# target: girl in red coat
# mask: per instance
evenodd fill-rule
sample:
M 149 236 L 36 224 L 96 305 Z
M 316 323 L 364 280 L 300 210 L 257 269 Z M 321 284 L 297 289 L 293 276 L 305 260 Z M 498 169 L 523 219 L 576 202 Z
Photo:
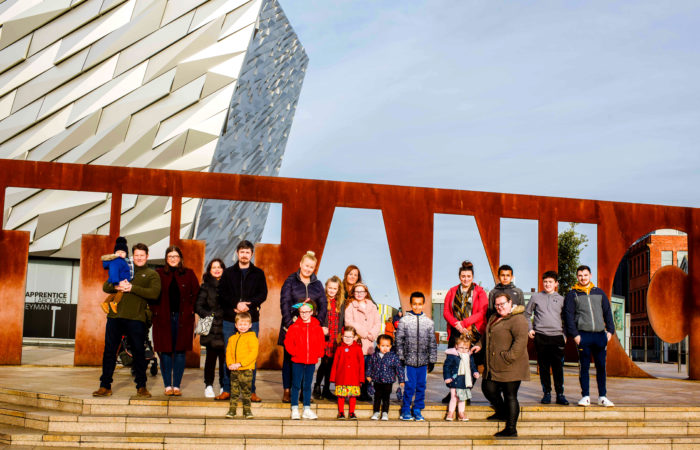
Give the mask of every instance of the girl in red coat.
M 345 326 L 342 335 L 342 342 L 336 350 L 330 377 L 331 382 L 335 382 L 335 394 L 337 397 L 339 414 L 338 412 L 337 419 L 345 419 L 344 410 L 345 396 L 349 397 L 349 410 L 348 419 L 358 419 L 354 413 L 356 401 L 356 397 L 360 395 L 360 386 L 364 381 L 365 376 L 364 357 L 361 346 L 358 342 L 359 337 L 353 327 L 349 326 Z
M 302 417 L 306 419 L 317 419 L 316 414 L 310 409 L 311 393 L 311 386 L 316 363 L 324 355 L 325 345 L 325 336 L 319 321 L 311 315 L 317 306 L 311 299 L 302 303 L 294 305 L 293 308 L 297 308 L 299 312 L 299 318 L 289 328 L 286 334 L 284 342 L 285 349 L 292 357 L 291 419 L 296 420 L 300 419 L 298 404 L 300 391 L 303 381 L 303 399 L 304 409 Z

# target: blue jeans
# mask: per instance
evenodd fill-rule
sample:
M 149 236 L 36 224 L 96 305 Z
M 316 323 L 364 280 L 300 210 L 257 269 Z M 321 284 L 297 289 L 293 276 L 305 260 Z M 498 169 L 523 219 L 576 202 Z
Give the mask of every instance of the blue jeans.
M 171 353 L 160 352 L 160 354 L 162 379 L 165 387 L 171 386 L 179 388 L 183 377 L 185 366 L 185 351 L 174 351 Z M 177 336 L 179 317 L 179 313 L 171 313 L 171 333 L 172 345 L 173 351 L 176 347 Z
M 292 376 L 291 399 L 291 406 L 298 406 L 300 389 L 303 389 L 303 403 L 304 407 L 310 406 L 311 398 L 311 386 L 316 364 L 307 364 L 292 362 Z
M 403 414 L 411 414 L 411 403 L 413 399 L 413 411 L 421 411 L 425 406 L 425 396 L 427 373 L 427 366 L 411 367 L 413 366 L 406 366 L 406 379 L 403 397 L 403 402 L 401 412 Z M 413 398 L 415 393 L 415 399 Z
M 105 341 L 102 365 L 102 374 L 100 380 L 100 386 L 111 390 L 111 385 L 116 364 L 117 352 L 123 335 L 125 335 L 129 346 L 132 352 L 133 362 L 133 371 L 137 390 L 139 387 L 146 387 L 146 370 L 145 349 L 144 345 L 147 334 L 147 328 L 145 323 L 140 321 L 121 318 L 107 318 L 105 333 Z
M 227 347 L 229 338 L 235 334 L 237 330 L 235 326 L 235 322 L 232 322 L 224 320 L 223 325 L 224 340 Z M 227 366 L 224 372 L 223 383 L 222 388 L 223 386 L 224 391 L 229 393 L 231 392 L 230 383 L 230 371 Z M 253 322 L 251 328 L 257 338 L 259 331 L 259 322 Z M 256 369 L 253 370 L 253 375 L 251 392 L 253 395 L 256 391 L 255 381 L 256 379 Z
M 599 396 L 606 396 L 606 357 L 607 337 L 605 331 L 599 332 L 586 332 L 582 331 L 578 334 L 582 337 L 578 346 L 579 354 L 580 370 L 579 377 L 581 388 L 582 396 L 589 396 L 589 371 L 592 355 L 596 369 L 596 378 Z

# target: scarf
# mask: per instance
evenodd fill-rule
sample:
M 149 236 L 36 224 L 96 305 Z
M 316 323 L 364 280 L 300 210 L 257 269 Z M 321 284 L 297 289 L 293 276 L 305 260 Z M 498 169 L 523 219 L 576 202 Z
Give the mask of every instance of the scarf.
M 458 353 L 460 359 L 460 363 L 458 369 L 458 376 L 464 376 L 466 389 L 456 389 L 457 396 L 460 401 L 466 400 L 471 398 L 471 394 L 470 390 L 472 386 L 471 375 L 470 371 L 471 369 L 470 361 L 470 357 L 469 353 Z
M 474 287 L 474 283 L 472 283 L 467 291 L 463 292 L 461 284 L 457 290 L 452 304 L 453 314 L 458 321 L 462 321 L 470 316 L 472 308 L 472 296 Z
M 572 287 L 572 290 L 577 290 L 587 293 L 585 294 L 590 294 L 590 291 L 595 287 L 593 283 L 594 282 L 590 282 L 585 286 L 580 285 L 578 282 Z

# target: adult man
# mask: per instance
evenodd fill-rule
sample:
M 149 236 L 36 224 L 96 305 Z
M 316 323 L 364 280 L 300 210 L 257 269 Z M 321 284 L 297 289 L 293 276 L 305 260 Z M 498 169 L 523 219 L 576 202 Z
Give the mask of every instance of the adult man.
M 524 316 L 528 319 L 529 331 L 529 337 L 534 340 L 538 363 L 541 383 L 544 395 L 541 400 L 542 405 L 551 403 L 551 390 L 550 367 L 554 381 L 557 404 L 566 405 L 570 404 L 564 396 L 563 377 L 563 362 L 565 343 L 562 321 L 562 312 L 565 299 L 557 293 L 558 281 L 558 274 L 553 271 L 546 271 L 542 277 L 544 291 L 532 295 L 527 305 Z M 529 320 L 534 312 L 534 322 Z
M 133 357 L 133 371 L 138 397 L 147 398 L 152 396 L 146 388 L 146 365 L 144 344 L 148 333 L 148 322 L 150 314 L 147 304 L 158 301 L 161 289 L 160 277 L 155 271 L 147 267 L 148 253 L 148 247 L 142 243 L 137 243 L 132 248 L 134 272 L 132 281 L 123 280 L 117 286 L 105 281 L 103 291 L 107 293 L 123 292 L 123 296 L 117 307 L 117 312 L 109 312 L 106 323 L 102 374 L 100 378 L 100 387 L 92 396 L 103 397 L 112 395 L 111 387 L 116 361 L 117 352 L 122 336 L 126 335 Z
M 238 261 L 224 271 L 219 284 L 218 300 L 223 312 L 223 328 L 225 343 L 236 332 L 235 321 L 236 314 L 240 312 L 248 312 L 251 317 L 252 324 L 250 329 L 258 336 L 259 330 L 259 311 L 262 304 L 267 298 L 267 286 L 264 271 L 254 265 L 251 261 L 254 249 L 254 245 L 249 240 L 243 240 L 238 245 L 236 251 Z M 225 373 L 223 390 L 215 400 L 226 400 L 230 398 L 230 373 L 227 369 Z M 261 398 L 257 396 L 255 382 L 257 370 L 253 370 L 253 376 L 251 392 L 251 401 L 260 402 Z
M 596 369 L 596 379 L 598 387 L 598 404 L 602 406 L 611 407 L 615 404 L 606 398 L 606 350 L 607 344 L 615 331 L 614 323 L 609 300 L 604 292 L 592 284 L 590 267 L 582 265 L 577 268 L 577 282 L 566 296 L 564 306 L 564 322 L 566 335 L 573 338 L 579 350 L 580 370 L 579 378 L 582 391 L 582 397 L 578 403 L 579 406 L 590 406 L 589 385 L 589 371 L 591 356 L 593 356 Z
M 507 265 L 501 265 L 498 269 L 499 282 L 489 293 L 488 306 L 486 314 L 486 322 L 496 311 L 494 301 L 497 295 L 507 293 L 511 299 L 514 307 L 520 305 L 524 305 L 524 298 L 522 290 L 516 287 L 513 282 L 513 270 L 511 266 Z

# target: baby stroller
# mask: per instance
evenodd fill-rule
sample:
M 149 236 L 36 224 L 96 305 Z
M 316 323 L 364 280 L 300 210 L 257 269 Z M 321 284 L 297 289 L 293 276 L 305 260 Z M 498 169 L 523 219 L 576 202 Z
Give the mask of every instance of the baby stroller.
M 120 346 L 118 353 L 118 362 L 126 367 L 132 367 L 133 359 L 126 336 L 122 336 Z M 158 361 L 152 346 L 151 341 L 147 338 L 144 343 L 145 349 L 146 368 L 150 363 L 150 373 L 152 376 L 156 376 L 158 372 Z M 133 376 L 133 366 L 131 370 Z

